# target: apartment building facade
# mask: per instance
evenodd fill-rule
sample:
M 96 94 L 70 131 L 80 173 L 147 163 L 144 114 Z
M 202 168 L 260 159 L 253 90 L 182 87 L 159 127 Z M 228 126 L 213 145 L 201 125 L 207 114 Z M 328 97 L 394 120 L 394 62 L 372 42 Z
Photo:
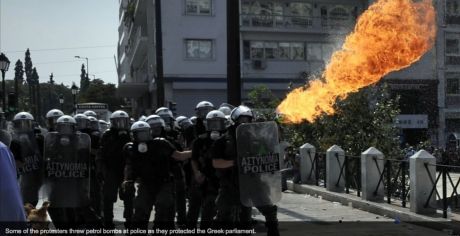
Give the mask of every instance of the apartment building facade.
M 367 6 L 367 1 L 363 0 L 247 0 L 240 0 L 240 49 L 241 59 L 242 94 L 243 102 L 247 97 L 247 93 L 258 85 L 266 85 L 282 99 L 290 86 L 298 86 L 304 84 L 309 76 L 322 70 L 333 51 L 340 46 L 346 36 L 354 26 L 357 17 Z M 165 105 L 170 101 L 176 102 L 177 114 L 193 115 L 195 105 L 201 100 L 209 100 L 217 106 L 226 101 L 227 51 L 226 18 L 226 1 L 216 0 L 169 0 L 161 2 L 161 15 L 165 93 Z M 155 11 L 155 0 L 121 0 L 120 5 L 120 17 L 118 55 L 119 61 L 119 95 L 126 98 L 130 101 L 133 114 L 138 115 L 151 113 L 156 104 Z

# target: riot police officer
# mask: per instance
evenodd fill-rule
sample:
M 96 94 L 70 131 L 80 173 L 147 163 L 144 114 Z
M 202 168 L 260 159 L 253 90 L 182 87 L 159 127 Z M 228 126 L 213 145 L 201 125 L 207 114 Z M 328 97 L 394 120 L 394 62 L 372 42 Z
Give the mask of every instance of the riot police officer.
M 97 113 L 91 110 L 88 110 L 83 113 L 83 114 L 87 116 L 87 117 L 91 117 L 89 116 L 93 117 L 98 118 Z
M 91 199 L 92 203 L 91 204 L 94 210 L 99 217 L 101 215 L 102 207 L 101 208 L 102 202 L 102 179 L 97 177 L 96 170 L 97 169 L 96 165 L 96 161 L 98 157 L 99 152 L 101 135 L 100 131 L 99 122 L 95 117 L 91 116 L 87 116 L 88 123 L 87 124 L 87 128 L 86 133 L 90 136 L 91 140 L 91 156 L 90 171 L 90 175 L 96 177 L 96 178 L 91 178 L 90 189 Z
M 64 115 L 59 118 L 56 122 L 56 132 L 48 132 L 45 138 L 45 150 L 44 154 L 46 163 L 46 169 L 45 173 L 46 179 L 45 191 L 47 196 L 47 199 L 51 204 L 48 211 L 53 222 L 57 228 L 80 227 L 96 227 L 100 226 L 100 220 L 93 210 L 90 205 L 90 197 L 89 186 L 90 178 L 89 171 L 91 142 L 89 136 L 76 130 L 76 120 L 70 116 Z
M 234 123 L 229 129 L 226 135 L 216 141 L 213 146 L 212 157 L 213 155 L 213 166 L 217 169 L 220 180 L 220 187 L 218 196 L 216 201 L 217 207 L 217 212 L 216 221 L 224 226 L 232 226 L 228 223 L 239 222 L 242 227 L 249 227 L 251 216 L 251 207 L 243 206 L 240 201 L 240 193 L 238 175 L 236 141 L 236 128 L 243 123 L 251 123 L 254 117 L 252 110 L 246 106 L 240 105 L 232 110 L 230 117 Z M 265 216 L 267 231 L 267 235 L 279 235 L 278 229 L 277 210 L 277 205 L 266 205 L 262 206 L 256 206 L 259 211 Z M 234 212 L 239 212 L 238 216 Z
M 34 134 L 33 125 L 34 118 L 29 112 L 20 112 L 15 115 L 13 119 L 13 126 L 14 130 L 13 139 L 11 145 L 11 150 L 16 160 L 19 176 L 20 189 L 22 194 L 24 203 L 30 203 L 35 206 L 38 202 L 39 196 L 39 191 L 42 184 L 43 156 L 43 151 L 39 146 L 43 147 L 43 138 L 39 138 Z
M 75 114 L 73 118 L 75 119 L 76 123 L 76 129 L 81 132 L 90 135 L 91 133 L 89 127 L 89 120 L 87 116 L 83 114 Z
M 58 118 L 64 115 L 64 114 L 61 110 L 57 109 L 53 109 L 49 111 L 48 111 L 46 115 L 48 132 L 51 132 L 56 131 L 56 127 L 55 129 L 56 123 Z
M 194 135 L 193 124 L 190 120 L 190 119 L 185 116 L 179 116 L 175 119 L 178 125 L 179 133 L 179 139 L 181 144 L 183 148 L 190 148 L 193 140 L 195 139 Z
M 206 133 L 206 129 L 204 125 L 204 120 L 206 119 L 206 115 L 211 111 L 215 109 L 213 104 L 211 102 L 205 101 L 201 101 L 196 105 L 195 110 L 196 117 L 195 132 L 195 137 L 197 137 L 202 134 Z
M 100 129 L 101 133 L 105 132 L 108 128 L 109 129 L 110 126 L 109 123 L 104 120 L 99 120 Z
M 226 131 L 226 119 L 224 113 L 217 110 L 213 110 L 206 115 L 206 125 L 207 135 L 198 137 L 193 143 L 192 152 L 192 162 L 194 181 L 194 188 L 192 188 L 191 200 L 194 204 L 201 203 L 201 219 L 200 228 L 209 228 L 216 213 L 215 201 L 218 193 L 219 185 L 219 180 L 215 173 L 216 171 L 212 164 L 211 147 L 214 141 L 218 139 Z M 200 207 L 192 207 L 188 213 L 188 219 L 189 227 L 196 227 L 196 223 L 200 212 Z
M 186 223 L 186 184 L 185 175 L 183 167 L 184 163 L 181 161 L 173 161 L 172 166 L 175 179 L 176 203 L 177 221 L 180 226 L 184 226 Z M 176 129 L 176 122 L 172 112 L 169 108 L 165 107 L 159 107 L 155 112 L 155 114 L 162 118 L 165 124 L 164 129 L 164 138 L 165 138 L 174 145 L 177 150 L 182 151 L 182 147 L 179 143 L 179 133 Z
M 135 207 L 133 219 L 133 224 L 139 228 L 147 229 L 149 217 L 154 204 L 155 206 L 155 214 L 154 225 L 158 228 L 174 228 L 175 201 L 174 200 L 174 182 L 173 171 L 171 165 L 171 159 L 178 160 L 184 160 L 191 157 L 191 151 L 179 152 L 170 142 L 165 139 L 160 137 L 154 138 L 152 137 L 150 125 L 142 121 L 138 121 L 131 126 L 131 133 L 133 137 L 133 142 L 126 144 L 124 148 L 127 156 L 125 170 L 125 180 L 123 184 L 123 188 L 126 193 L 134 194 L 134 181 L 137 179 L 139 183 L 137 194 L 135 201 Z M 159 131 L 155 129 L 156 135 L 159 135 Z
M 121 187 L 121 183 L 123 182 L 123 173 L 125 164 L 125 160 L 123 154 L 123 146 L 127 143 L 131 141 L 129 134 L 129 127 L 130 119 L 128 114 L 125 111 L 119 110 L 111 114 L 110 119 L 111 127 L 105 131 L 101 138 L 98 159 L 96 163 L 97 169 L 97 175 L 100 180 L 103 180 L 103 205 L 104 221 L 105 227 L 109 228 L 114 227 L 113 220 L 113 205 L 117 199 L 117 195 Z M 127 198 L 122 194 L 119 195 L 124 202 L 124 217 L 126 221 L 126 226 L 128 226 L 132 216 L 132 199 Z

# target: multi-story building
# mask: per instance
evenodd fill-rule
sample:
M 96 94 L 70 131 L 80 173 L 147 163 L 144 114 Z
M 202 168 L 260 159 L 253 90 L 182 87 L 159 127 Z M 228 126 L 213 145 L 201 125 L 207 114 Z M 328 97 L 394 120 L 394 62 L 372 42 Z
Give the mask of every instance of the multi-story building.
M 445 144 L 445 138 L 451 133 L 456 132 L 460 132 L 460 0 L 443 0 L 436 1 L 438 12 L 437 18 L 438 24 L 436 47 L 437 52 L 436 56 L 437 62 L 437 76 L 439 83 L 438 91 L 439 95 L 439 99 L 438 103 L 439 109 L 439 139 L 441 144 Z
M 304 84 L 310 74 L 321 71 L 334 49 L 340 46 L 346 34 L 350 32 L 354 25 L 357 17 L 367 6 L 367 0 L 240 0 L 240 49 L 241 58 L 242 100 L 246 99 L 248 93 L 255 85 L 265 84 L 276 94 L 282 98 L 288 90 L 290 84 L 297 85 Z M 226 101 L 227 53 L 226 1 L 218 0 L 168 0 L 161 3 L 161 15 L 165 93 L 165 102 L 172 101 L 176 102 L 177 114 L 193 115 L 195 106 L 199 101 L 208 100 L 217 105 Z M 119 87 L 120 95 L 130 99 L 134 115 L 139 115 L 143 113 L 150 114 L 156 103 L 156 94 L 155 73 L 156 69 L 155 48 L 155 0 L 122 0 L 120 4 L 120 17 L 118 54 L 119 62 Z

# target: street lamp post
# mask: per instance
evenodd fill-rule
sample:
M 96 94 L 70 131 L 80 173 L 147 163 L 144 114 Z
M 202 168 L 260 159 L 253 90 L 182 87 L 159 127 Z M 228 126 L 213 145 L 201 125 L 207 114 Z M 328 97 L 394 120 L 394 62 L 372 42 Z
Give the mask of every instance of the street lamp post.
M 88 79 L 89 75 L 89 67 L 88 58 L 87 57 L 75 56 L 75 58 L 82 59 L 86 59 L 86 65 L 87 63 L 86 72 L 86 76 Z
M 73 111 L 74 115 L 76 111 L 76 96 L 78 92 L 78 87 L 74 84 L 76 83 L 73 83 L 71 89 L 71 90 L 73 97 Z
M 60 94 L 59 99 L 59 100 L 61 111 L 63 111 L 64 98 L 63 94 Z
M 6 96 L 5 79 L 5 72 L 8 71 L 9 66 L 10 62 L 6 56 L 2 53 L 0 55 L 0 69 L 2 73 L 2 108 L 5 113 L 6 109 Z

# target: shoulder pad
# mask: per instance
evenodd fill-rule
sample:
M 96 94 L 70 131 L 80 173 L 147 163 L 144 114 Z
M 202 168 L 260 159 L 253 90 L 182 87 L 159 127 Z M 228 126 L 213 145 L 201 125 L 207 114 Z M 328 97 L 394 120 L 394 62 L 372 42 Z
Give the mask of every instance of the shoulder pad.
M 123 150 L 126 151 L 131 151 L 133 148 L 133 143 L 131 142 L 126 143 L 123 147 Z

